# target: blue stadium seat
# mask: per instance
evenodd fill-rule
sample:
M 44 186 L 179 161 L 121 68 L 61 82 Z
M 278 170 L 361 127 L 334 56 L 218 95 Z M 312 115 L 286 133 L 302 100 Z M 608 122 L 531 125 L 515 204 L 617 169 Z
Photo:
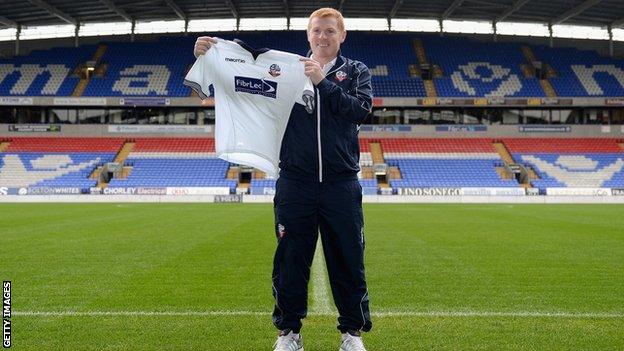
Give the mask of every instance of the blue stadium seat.
M 408 187 L 519 187 L 519 183 L 515 180 L 503 180 L 497 173 L 495 167 L 502 161 L 490 159 L 454 159 L 442 158 L 438 159 L 432 158 L 421 159 L 404 158 L 386 159 L 388 166 L 398 166 L 401 172 L 402 180 L 391 180 L 390 184 L 393 188 Z
M 126 162 L 134 167 L 127 179 L 112 179 L 108 186 L 115 187 L 227 187 L 234 193 L 237 184 L 236 180 L 225 179 L 229 166 L 228 162 L 214 158 L 183 158 L 172 153 L 171 158 L 143 158 L 129 157 Z

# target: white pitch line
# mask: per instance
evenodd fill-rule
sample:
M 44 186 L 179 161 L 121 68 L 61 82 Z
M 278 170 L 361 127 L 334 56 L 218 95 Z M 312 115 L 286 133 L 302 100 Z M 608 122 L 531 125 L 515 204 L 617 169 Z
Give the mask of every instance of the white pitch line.
M 317 313 L 321 315 L 325 315 L 332 314 L 333 310 L 330 303 L 329 296 L 325 262 L 321 241 L 319 236 L 316 247 L 313 261 L 311 274 L 312 278 L 313 302 L 309 310 L 313 313 Z
M 477 311 L 392 311 L 380 311 L 382 312 L 372 313 L 373 316 L 382 317 L 400 317 L 404 316 L 409 317 L 501 317 L 524 318 L 538 317 L 541 318 L 615 318 L 624 318 L 624 313 L 603 313 L 599 312 L 595 313 L 556 312 L 522 311 L 509 312 Z
M 252 311 L 246 311 L 242 310 L 238 311 L 231 311 L 224 310 L 220 311 L 13 311 L 12 314 L 16 316 L 58 317 L 70 316 L 73 317 L 92 317 L 109 316 L 113 317 L 130 316 L 214 316 L 263 316 L 270 315 L 270 312 Z
M 524 311 L 508 312 L 477 311 L 381 311 L 372 313 L 373 317 L 439 317 L 443 318 L 448 317 L 500 317 L 523 318 L 589 318 L 620 319 L 624 318 L 624 313 L 607 313 L 597 312 L 593 313 L 557 312 Z M 269 316 L 271 313 L 267 311 L 223 310 L 218 311 L 13 311 L 13 316 L 54 317 L 124 317 L 122 316 L 137 317 L 146 316 L 150 317 L 167 316 L 182 317 L 197 316 L 201 317 L 210 316 Z M 329 312 L 322 313 L 316 312 L 312 312 L 307 315 L 316 316 L 335 316 L 335 313 Z

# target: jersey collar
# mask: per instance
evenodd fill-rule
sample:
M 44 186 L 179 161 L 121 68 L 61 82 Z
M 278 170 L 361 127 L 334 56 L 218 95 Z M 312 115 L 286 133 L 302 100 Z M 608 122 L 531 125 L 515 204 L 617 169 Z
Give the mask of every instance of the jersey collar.
M 255 49 L 250 46 L 241 40 L 237 39 L 234 39 L 235 44 L 236 43 L 246 50 L 253 56 L 254 60 L 257 59 L 257 58 L 260 54 L 265 53 L 271 49 L 265 48 Z

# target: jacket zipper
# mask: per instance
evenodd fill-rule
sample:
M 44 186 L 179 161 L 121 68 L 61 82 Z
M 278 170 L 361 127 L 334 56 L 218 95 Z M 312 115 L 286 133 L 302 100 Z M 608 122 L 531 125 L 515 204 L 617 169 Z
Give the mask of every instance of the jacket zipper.
M 321 107 L 320 102 L 320 95 L 318 91 L 318 89 L 316 89 L 316 98 L 317 120 L 317 139 L 318 151 L 319 173 L 319 182 L 321 182 L 321 184 L 323 180 L 322 173 L 322 156 L 321 133 L 321 116 L 320 111 Z
M 319 182 L 323 182 L 322 169 L 322 149 L 321 142 L 321 117 L 320 112 L 321 108 L 320 101 L 320 95 L 318 89 L 319 88 L 315 88 L 316 97 L 317 119 L 317 142 L 318 146 L 319 178 Z M 326 77 L 343 67 L 347 63 L 343 63 L 342 65 L 326 74 Z

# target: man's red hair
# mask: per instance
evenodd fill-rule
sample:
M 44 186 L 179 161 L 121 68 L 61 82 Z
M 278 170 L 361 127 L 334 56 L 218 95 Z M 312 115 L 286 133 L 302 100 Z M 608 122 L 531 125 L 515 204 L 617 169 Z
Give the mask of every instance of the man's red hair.
M 310 29 L 309 25 L 311 20 L 316 17 L 323 18 L 328 17 L 332 17 L 336 18 L 338 26 L 339 31 L 344 31 L 345 29 L 344 23 L 344 19 L 342 15 L 338 10 L 331 8 L 320 8 L 315 11 L 310 15 L 309 19 L 308 30 Z

